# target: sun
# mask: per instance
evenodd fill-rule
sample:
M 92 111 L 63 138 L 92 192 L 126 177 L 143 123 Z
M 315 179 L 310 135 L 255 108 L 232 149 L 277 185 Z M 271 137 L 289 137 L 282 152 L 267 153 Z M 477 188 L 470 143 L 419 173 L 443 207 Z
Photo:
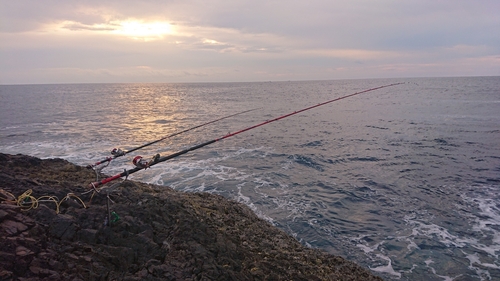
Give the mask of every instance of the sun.
M 122 21 L 118 22 L 114 22 L 115 27 L 113 33 L 136 39 L 151 40 L 160 39 L 164 37 L 164 36 L 173 32 L 171 24 L 164 22 L 152 22 L 130 21 Z
M 64 21 L 54 24 L 48 24 L 43 30 L 49 31 L 67 33 L 105 34 L 107 35 L 120 36 L 130 38 L 135 40 L 150 41 L 163 39 L 165 36 L 174 34 L 175 32 L 171 24 L 165 21 L 149 21 L 137 20 L 115 20 L 99 23 L 88 24 L 75 21 Z

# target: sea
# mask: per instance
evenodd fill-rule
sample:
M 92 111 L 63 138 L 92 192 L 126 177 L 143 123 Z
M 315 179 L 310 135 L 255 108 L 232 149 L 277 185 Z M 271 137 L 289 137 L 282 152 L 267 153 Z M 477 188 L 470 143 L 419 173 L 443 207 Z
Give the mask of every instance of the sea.
M 163 157 L 213 140 L 217 141 L 130 175 L 129 179 L 171 187 L 181 192 L 206 192 L 220 195 L 247 205 L 260 217 L 291 235 L 308 247 L 319 249 L 355 262 L 387 280 L 500 280 L 500 77 L 480 77 L 417 78 L 229 83 L 83 84 L 0 85 L 0 153 L 25 154 L 43 158 L 61 158 L 84 167 L 109 157 L 113 148 L 128 150 L 155 140 L 164 140 L 114 160 L 101 171 L 112 176 L 134 167 L 131 161 L 137 154 L 147 159 L 158 153 Z M 367 92 L 326 104 L 276 120 L 226 138 L 220 138 L 282 116 L 344 96 L 393 83 L 401 84 Z M 252 109 L 251 111 L 192 129 L 207 122 Z M 185 130 L 174 137 L 167 137 Z

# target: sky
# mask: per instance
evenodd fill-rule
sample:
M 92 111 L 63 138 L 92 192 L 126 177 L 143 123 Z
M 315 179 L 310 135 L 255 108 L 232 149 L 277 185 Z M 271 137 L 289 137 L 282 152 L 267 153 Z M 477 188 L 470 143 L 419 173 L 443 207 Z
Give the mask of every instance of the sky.
M 324 80 L 414 77 L 500 76 L 500 0 L 494 0 L 269 0 L 77 0 L 0 0 L 0 84 L 93 83 L 247 82 L 252 81 Z

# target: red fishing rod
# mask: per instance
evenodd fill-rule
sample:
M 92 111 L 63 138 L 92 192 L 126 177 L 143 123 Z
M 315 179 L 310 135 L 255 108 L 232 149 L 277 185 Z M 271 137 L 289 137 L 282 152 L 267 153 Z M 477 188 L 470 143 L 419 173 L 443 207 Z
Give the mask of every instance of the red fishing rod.
M 175 133 L 164 137 L 159 139 L 142 145 L 126 151 L 121 150 L 116 148 L 111 151 L 112 157 L 108 157 L 104 159 L 93 164 L 87 165 L 86 168 L 90 169 L 104 163 L 112 161 L 112 160 L 125 155 L 128 153 L 135 151 L 167 139 L 189 131 L 208 125 L 231 117 L 252 111 L 257 109 L 248 110 L 234 114 L 230 115 L 214 120 L 195 126 Z
M 315 105 L 284 115 L 278 117 L 246 128 L 206 142 L 186 149 L 167 156 L 161 157 L 157 154 L 150 162 L 142 162 L 138 165 L 139 162 L 137 162 L 139 156 L 134 159 L 134 163 L 137 167 L 123 172 L 96 182 L 89 183 L 89 188 L 94 188 L 112 181 L 122 177 L 125 177 L 136 172 L 147 168 L 157 164 L 179 156 L 198 149 L 216 142 L 239 134 L 270 123 L 314 108 L 350 97 L 364 93 L 369 92 L 388 87 L 404 84 L 405 83 L 394 83 L 386 85 L 372 88 L 351 94 L 337 98 Z

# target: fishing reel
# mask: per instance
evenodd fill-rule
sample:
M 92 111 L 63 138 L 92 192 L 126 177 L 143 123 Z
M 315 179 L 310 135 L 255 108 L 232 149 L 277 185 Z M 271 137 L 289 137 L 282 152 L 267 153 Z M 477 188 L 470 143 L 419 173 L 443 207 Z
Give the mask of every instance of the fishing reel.
M 148 166 L 148 161 L 147 161 L 141 157 L 143 156 L 138 156 L 134 157 L 133 161 L 132 161 L 135 166 L 139 168 L 147 168 Z
M 150 166 L 158 161 L 160 157 L 160 154 L 156 154 L 155 157 L 154 155 L 150 161 L 145 160 L 142 156 L 138 156 L 134 157 L 133 161 L 132 161 L 135 166 L 139 168 L 143 168 L 146 169 Z
M 125 152 L 122 150 L 118 148 L 114 148 L 111 152 L 111 154 L 115 157 L 117 157 L 125 155 Z

